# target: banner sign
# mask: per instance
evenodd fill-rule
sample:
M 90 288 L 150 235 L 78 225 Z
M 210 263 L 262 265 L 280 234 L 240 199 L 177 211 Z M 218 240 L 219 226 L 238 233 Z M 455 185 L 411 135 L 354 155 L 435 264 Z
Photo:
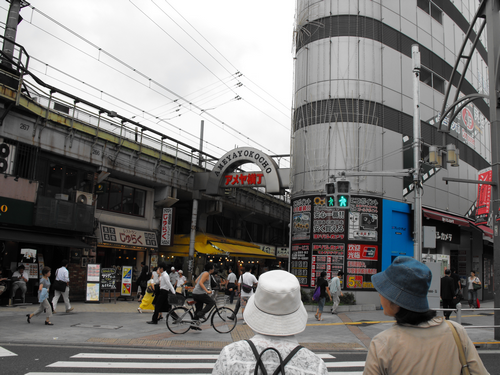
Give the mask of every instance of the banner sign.
M 101 270 L 101 264 L 87 264 L 86 281 L 86 302 L 90 302 L 99 303 L 100 301 L 100 292 Z
M 132 292 L 132 267 L 130 266 L 123 266 L 122 269 L 122 273 L 121 292 L 121 296 L 131 296 Z
M 491 190 L 492 186 L 487 184 L 478 184 L 478 190 L 476 210 L 475 216 L 476 224 L 487 224 L 490 210 L 491 200 Z M 478 180 L 492 182 L 492 170 L 490 166 L 489 168 L 482 170 L 478 172 Z
M 116 289 L 116 270 L 113 268 L 103 268 L 101 272 L 101 289 Z
M 166 246 L 171 246 L 173 245 L 172 240 L 172 235 L 173 229 L 172 231 L 173 217 L 173 208 L 163 208 L 161 228 L 161 245 Z

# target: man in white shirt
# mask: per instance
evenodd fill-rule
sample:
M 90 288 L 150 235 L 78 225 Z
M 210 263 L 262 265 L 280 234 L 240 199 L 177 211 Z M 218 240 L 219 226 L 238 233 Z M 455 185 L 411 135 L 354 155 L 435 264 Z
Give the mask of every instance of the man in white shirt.
M 337 309 L 340 302 L 340 296 L 344 296 L 341 290 L 340 279 L 343 275 L 343 271 L 339 269 L 338 274 L 338 275 L 330 280 L 329 287 L 333 302 L 333 305 L 331 310 L 332 314 L 337 314 Z
M 169 277 L 171 285 L 175 286 L 179 277 L 179 275 L 177 271 L 176 273 L 175 267 L 171 267 L 171 273 L 170 271 Z
M 67 285 L 65 291 L 63 292 L 54 289 L 54 296 L 52 302 L 53 312 L 55 315 L 58 302 L 62 294 L 66 309 L 66 313 L 70 312 L 74 309 L 71 305 L 69 298 L 69 272 L 67 268 L 69 263 L 65 258 L 62 262 L 62 267 L 56 270 L 56 275 L 55 280 L 59 280 L 65 282 Z
M 187 279 L 186 278 L 183 274 L 183 271 L 181 270 L 178 271 L 179 276 L 176 285 L 175 283 L 176 291 L 176 292 L 182 294 L 182 286 L 186 283 Z
M 240 276 L 238 283 L 238 290 L 240 295 L 242 314 L 244 313 L 245 307 L 250 297 L 254 294 L 253 289 L 254 286 L 257 286 L 258 281 L 256 277 L 250 272 L 251 268 L 251 265 L 246 265 L 244 274 Z M 250 285 L 250 289 L 246 288 Z
M 234 295 L 235 295 L 237 289 L 236 288 L 237 278 L 235 274 L 230 267 L 229 272 L 229 274 L 227 278 L 227 284 L 226 288 L 230 297 L 230 303 L 232 304 L 234 299 Z
M 307 312 L 301 300 L 300 286 L 297 277 L 285 271 L 275 270 L 262 274 L 259 281 L 259 286 L 254 294 L 249 298 L 244 314 L 248 326 L 257 334 L 248 341 L 243 340 L 232 343 L 223 348 L 219 357 L 214 366 L 212 374 L 223 375 L 252 375 L 257 365 L 256 354 L 261 354 L 265 349 L 270 348 L 261 356 L 262 362 L 259 373 L 263 373 L 262 365 L 270 375 L 280 364 L 280 359 L 274 350 L 280 353 L 282 362 L 288 360 L 284 367 L 286 374 L 307 375 L 328 375 L 328 370 L 323 360 L 313 352 L 299 345 L 295 336 L 305 330 L 308 317 Z M 251 343 L 255 348 L 255 353 L 252 348 Z
M 27 290 L 27 285 L 26 285 L 29 280 L 29 273 L 25 271 L 25 267 L 23 264 L 19 265 L 17 271 L 15 271 L 12 275 L 12 280 L 16 280 L 12 282 L 11 298 L 13 299 L 17 290 L 17 289 L 21 289 L 23 302 L 24 304 L 25 300 L 25 294 Z
M 147 322 L 149 324 L 157 324 L 158 320 L 159 313 L 163 311 L 170 311 L 170 306 L 168 303 L 168 291 L 175 295 L 175 290 L 170 282 L 170 278 L 166 271 L 167 266 L 165 262 L 160 262 L 157 271 L 159 275 L 160 285 L 160 290 L 159 294 L 156 299 L 154 313 L 152 317 L 152 320 Z

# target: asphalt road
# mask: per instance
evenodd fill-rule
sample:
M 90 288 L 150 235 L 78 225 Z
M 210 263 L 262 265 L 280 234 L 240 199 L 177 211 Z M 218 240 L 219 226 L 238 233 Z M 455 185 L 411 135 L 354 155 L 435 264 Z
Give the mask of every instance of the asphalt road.
M 4 345 L 0 347 L 0 367 L 4 375 L 43 375 L 66 374 L 71 375 L 110 374 L 170 374 L 189 374 L 193 375 L 204 374 L 210 374 L 217 357 L 219 351 L 209 350 L 156 350 L 148 348 L 126 348 L 75 346 L 43 345 Z M 346 352 L 320 353 L 329 368 L 329 373 L 337 375 L 343 374 L 356 375 L 362 374 L 366 353 Z M 500 373 L 500 350 L 480 350 L 480 355 L 487 369 L 492 375 Z

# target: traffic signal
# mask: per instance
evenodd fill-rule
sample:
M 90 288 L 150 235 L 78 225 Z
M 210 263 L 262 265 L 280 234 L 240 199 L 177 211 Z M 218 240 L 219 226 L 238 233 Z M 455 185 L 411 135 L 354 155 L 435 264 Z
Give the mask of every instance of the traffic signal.
M 350 182 L 347 180 L 339 180 L 341 181 L 337 181 L 337 185 L 336 206 L 339 208 L 344 208 L 346 209 L 350 207 Z
M 328 183 L 325 185 L 326 195 L 326 206 L 329 207 L 334 207 L 336 202 L 335 195 L 335 183 Z

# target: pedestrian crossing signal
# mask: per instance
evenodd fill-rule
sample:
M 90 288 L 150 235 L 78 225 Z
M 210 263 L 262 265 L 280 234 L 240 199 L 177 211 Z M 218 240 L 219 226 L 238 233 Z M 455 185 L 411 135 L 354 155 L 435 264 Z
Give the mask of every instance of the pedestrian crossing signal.
M 337 195 L 337 206 L 340 208 L 349 208 L 350 200 L 350 196 L 345 194 L 341 194 Z
M 350 207 L 350 182 L 347 180 L 339 180 L 341 181 L 337 181 L 337 189 L 336 204 L 338 208 L 341 208 L 346 209 Z
M 335 183 L 328 183 L 325 185 L 326 197 L 326 203 L 327 207 L 335 207 L 336 200 L 335 197 Z

